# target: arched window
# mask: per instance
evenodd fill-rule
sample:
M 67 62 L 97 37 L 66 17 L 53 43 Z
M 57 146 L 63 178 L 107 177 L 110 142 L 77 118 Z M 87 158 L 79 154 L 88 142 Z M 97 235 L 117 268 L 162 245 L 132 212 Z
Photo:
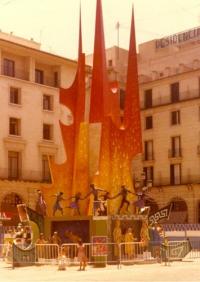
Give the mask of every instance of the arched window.
M 187 223 L 188 221 L 188 210 L 186 202 L 181 198 L 178 198 L 178 197 L 171 200 L 172 206 L 171 212 L 169 220 L 170 223 Z

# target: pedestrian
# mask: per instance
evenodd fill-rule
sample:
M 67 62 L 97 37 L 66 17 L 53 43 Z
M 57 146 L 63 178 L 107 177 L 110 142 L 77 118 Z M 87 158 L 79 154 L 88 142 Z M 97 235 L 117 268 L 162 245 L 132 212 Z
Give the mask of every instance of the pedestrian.
M 79 240 L 78 243 L 77 249 L 78 253 L 77 251 L 77 256 L 79 260 L 80 264 L 80 269 L 79 267 L 80 272 L 82 270 L 84 271 L 86 267 L 87 263 L 87 258 L 85 252 L 85 246 L 83 244 L 82 240 Z

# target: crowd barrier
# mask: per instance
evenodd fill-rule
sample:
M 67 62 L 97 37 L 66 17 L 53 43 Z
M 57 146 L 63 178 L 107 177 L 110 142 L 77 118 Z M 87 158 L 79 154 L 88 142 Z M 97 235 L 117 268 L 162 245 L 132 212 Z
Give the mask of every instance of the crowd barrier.
M 158 242 L 149 242 L 149 244 L 145 244 L 142 242 L 125 243 L 125 242 L 119 244 L 111 243 L 84 243 L 86 256 L 87 256 L 88 264 L 101 266 L 100 265 L 114 264 L 118 266 L 125 264 L 144 263 L 163 262 L 177 260 L 182 260 L 183 258 L 192 259 L 200 258 L 200 240 L 190 241 L 192 240 L 185 240 L 181 241 L 170 241 L 165 244 Z M 63 244 L 60 246 L 56 244 L 39 244 L 31 245 L 24 249 L 19 245 L 7 243 L 7 244 L 0 244 L 0 259 L 12 263 L 13 267 L 22 265 L 43 264 L 58 264 L 61 260 L 66 266 L 78 265 L 79 263 L 77 255 L 77 244 Z

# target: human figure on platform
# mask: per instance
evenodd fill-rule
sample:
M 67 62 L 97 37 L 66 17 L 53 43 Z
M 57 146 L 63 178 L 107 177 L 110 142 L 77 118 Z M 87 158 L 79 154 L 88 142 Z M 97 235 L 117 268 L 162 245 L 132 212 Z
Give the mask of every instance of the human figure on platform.
M 140 239 L 143 245 L 143 248 L 146 250 L 148 247 L 150 239 L 149 233 L 148 222 L 147 220 L 143 220 L 142 225 L 140 232 Z
M 132 228 L 129 227 L 126 232 L 124 237 L 125 243 L 125 254 L 127 257 L 129 259 L 133 257 L 135 253 L 135 247 L 133 243 L 137 240 L 134 236 L 132 232 Z
M 63 216 L 63 209 L 60 204 L 60 202 L 65 200 L 63 197 L 63 192 L 59 192 L 58 194 L 53 195 L 53 197 L 56 197 L 55 204 L 54 202 L 53 209 L 53 217 L 58 209 L 59 210 Z
M 130 204 L 130 201 L 128 199 L 128 194 L 132 194 L 134 195 L 136 194 L 131 191 L 127 189 L 125 185 L 122 185 L 121 187 L 121 191 L 116 195 L 113 197 L 112 197 L 113 199 L 118 197 L 121 196 L 122 196 L 121 202 L 117 212 L 117 214 L 120 214 L 121 210 L 124 206 L 126 203 L 127 205 L 126 210 L 127 212 Z
M 137 199 L 134 203 L 134 206 L 138 209 L 138 213 L 141 214 L 145 213 L 144 212 L 146 213 L 146 211 L 148 212 L 150 208 L 148 207 L 150 206 L 146 206 L 146 200 L 149 200 L 147 201 L 152 202 L 151 198 L 150 198 L 146 195 L 145 191 L 139 191 L 134 195 L 137 195 L 138 198 Z
M 90 184 L 90 192 L 82 199 L 85 199 L 91 195 L 91 193 L 94 197 L 94 201 L 99 201 L 99 192 L 105 192 L 105 190 L 98 188 L 96 188 L 94 184 Z
M 118 257 L 119 255 L 119 245 L 122 241 L 122 233 L 120 225 L 120 221 L 118 219 L 115 223 L 115 227 L 113 231 L 113 240 L 115 244 L 114 247 L 114 253 L 115 257 Z
M 65 208 L 67 208 L 76 209 L 79 215 L 81 215 L 80 211 L 80 207 L 79 204 L 80 200 L 84 200 L 84 198 L 81 198 L 81 194 L 82 193 L 78 192 L 73 196 L 68 199 L 69 201 L 70 199 L 73 200 L 70 204 L 70 205 Z
M 37 190 L 38 196 L 38 198 L 36 204 L 36 212 L 37 212 L 42 215 L 45 216 L 47 215 L 46 212 L 47 207 L 43 194 L 41 190 Z
M 107 201 L 110 200 L 114 199 L 115 197 L 110 195 L 110 192 L 106 191 L 104 191 L 102 195 L 99 197 L 103 200 L 102 201 L 100 205 L 100 215 L 107 215 Z

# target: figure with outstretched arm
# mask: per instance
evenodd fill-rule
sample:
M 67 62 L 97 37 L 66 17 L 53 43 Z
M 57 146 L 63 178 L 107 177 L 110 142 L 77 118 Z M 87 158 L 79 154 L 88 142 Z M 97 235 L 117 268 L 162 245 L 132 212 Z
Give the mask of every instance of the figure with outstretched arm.
M 91 195 L 91 193 L 94 197 L 94 201 L 99 201 L 99 192 L 105 192 L 105 190 L 98 188 L 96 188 L 94 184 L 90 184 L 90 192 L 82 199 L 85 199 Z
M 80 200 L 84 200 L 86 198 L 81 198 L 81 194 L 82 193 L 78 192 L 73 196 L 71 197 L 67 200 L 72 200 L 69 206 L 65 207 L 68 208 L 76 209 L 79 215 L 81 215 L 80 211 L 79 202 Z
M 56 197 L 55 204 L 54 202 L 53 209 L 53 217 L 58 209 L 59 210 L 63 216 L 63 209 L 60 204 L 60 202 L 65 200 L 63 197 L 63 192 L 60 192 L 51 196 Z
M 121 202 L 119 207 L 118 210 L 117 214 L 120 214 L 121 210 L 125 204 L 127 204 L 126 211 L 128 210 L 130 203 L 128 199 L 128 194 L 132 194 L 134 195 L 136 194 L 131 191 L 127 189 L 125 185 L 122 185 L 121 187 L 121 191 L 116 195 L 113 197 L 112 198 L 112 199 L 116 198 L 120 196 L 122 196 Z

